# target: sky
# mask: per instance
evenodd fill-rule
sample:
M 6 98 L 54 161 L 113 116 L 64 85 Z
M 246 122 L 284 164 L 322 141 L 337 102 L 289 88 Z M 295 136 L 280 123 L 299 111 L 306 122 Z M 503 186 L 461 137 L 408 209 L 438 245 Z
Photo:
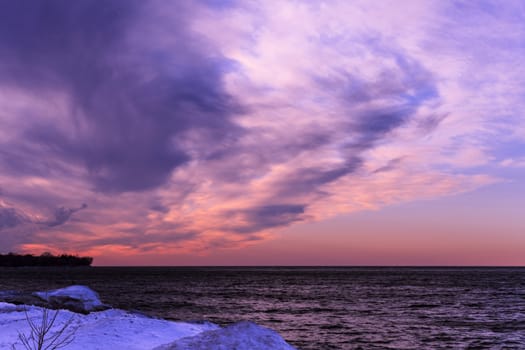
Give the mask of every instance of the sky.
M 94 256 L 96 265 L 525 265 L 525 3 L 521 1 L 346 1 L 250 1 L 21 0 L 0 2 L 0 252 L 69 253 Z

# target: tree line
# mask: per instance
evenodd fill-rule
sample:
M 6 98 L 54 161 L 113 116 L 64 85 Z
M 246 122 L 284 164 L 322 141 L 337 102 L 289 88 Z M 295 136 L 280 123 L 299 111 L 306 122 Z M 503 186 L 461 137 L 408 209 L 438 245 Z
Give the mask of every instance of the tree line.
M 71 267 L 76 266 L 90 266 L 93 261 L 93 257 L 81 257 L 74 255 L 67 254 L 55 255 L 46 252 L 40 255 L 24 254 L 24 255 L 11 252 L 7 254 L 0 254 L 0 266 L 7 267 L 39 266 L 67 266 Z

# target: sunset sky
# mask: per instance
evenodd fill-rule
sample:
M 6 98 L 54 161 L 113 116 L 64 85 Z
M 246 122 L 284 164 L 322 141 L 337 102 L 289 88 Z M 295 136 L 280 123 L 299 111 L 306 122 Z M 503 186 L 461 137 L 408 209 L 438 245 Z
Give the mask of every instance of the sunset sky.
M 347 1 L 247 1 L 20 0 L 0 2 L 0 252 L 69 253 L 93 256 L 98 265 L 525 265 L 525 3 L 521 1 Z

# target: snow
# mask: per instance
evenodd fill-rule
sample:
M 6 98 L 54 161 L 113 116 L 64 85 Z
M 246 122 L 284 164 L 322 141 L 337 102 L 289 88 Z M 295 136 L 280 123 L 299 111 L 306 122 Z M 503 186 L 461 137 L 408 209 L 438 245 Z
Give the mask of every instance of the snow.
M 51 303 L 65 304 L 72 301 L 78 303 L 79 308 L 87 312 L 99 310 L 106 308 L 106 307 L 101 301 L 97 293 L 88 287 L 79 285 L 74 285 L 68 287 L 49 291 L 32 293 L 36 296 Z
M 75 313 L 68 310 L 59 310 L 58 315 L 51 331 L 52 334 L 69 322 L 66 332 L 73 332 L 75 338 L 64 350 L 93 350 L 116 349 L 139 350 L 153 349 L 160 350 L 203 350 L 207 349 L 222 350 L 267 350 L 293 350 L 294 348 L 287 344 L 278 333 L 250 322 L 239 322 L 224 328 L 208 322 L 198 323 L 177 322 L 147 317 L 143 315 L 116 309 L 109 309 L 104 311 L 92 312 L 88 314 Z M 38 306 L 18 305 L 0 302 L 0 350 L 12 349 L 12 344 L 17 349 L 24 349 L 18 337 L 19 333 L 29 336 L 30 328 L 26 316 L 36 324 L 40 324 L 44 309 Z M 98 308 L 102 304 L 96 292 L 84 286 L 73 286 L 48 292 L 37 292 L 41 298 L 50 298 L 54 296 L 82 301 L 86 307 Z M 54 315 L 55 310 L 49 312 Z
M 177 322 L 151 318 L 138 314 L 131 313 L 121 310 L 112 309 L 104 311 L 91 313 L 87 315 L 80 314 L 65 310 L 60 310 L 52 331 L 60 329 L 63 324 L 71 319 L 72 323 L 67 329 L 74 332 L 74 341 L 64 349 L 71 350 L 85 350 L 120 349 L 139 350 L 150 349 L 173 341 L 179 338 L 191 336 L 210 330 L 219 329 L 217 325 L 209 323 L 198 324 Z M 12 343 L 19 349 L 23 349 L 18 337 L 18 332 L 29 335 L 30 329 L 24 311 L 26 307 L 28 317 L 39 325 L 42 313 L 42 308 L 33 306 L 16 306 L 12 304 L 0 303 L 0 349 L 11 349 Z
M 168 345 L 160 346 L 154 350 L 229 350 L 236 349 L 265 350 L 271 349 L 284 350 L 294 350 L 294 348 L 288 344 L 274 331 L 257 325 L 251 322 L 243 321 L 234 324 L 224 328 L 202 332 L 196 336 L 183 338 L 176 341 Z

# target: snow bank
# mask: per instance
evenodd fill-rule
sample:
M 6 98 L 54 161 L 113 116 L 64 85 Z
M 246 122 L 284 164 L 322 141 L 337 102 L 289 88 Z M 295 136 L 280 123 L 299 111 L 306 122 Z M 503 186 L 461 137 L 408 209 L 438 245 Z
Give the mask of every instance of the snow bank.
M 32 293 L 36 296 L 50 303 L 53 308 L 64 308 L 72 311 L 85 313 L 107 309 L 109 307 L 102 303 L 97 293 L 88 287 L 79 285 L 74 285 L 68 287 L 49 291 Z
M 213 330 L 203 332 L 195 336 L 180 339 L 170 344 L 158 347 L 154 350 L 230 350 L 234 349 L 239 350 L 294 350 L 294 348 L 285 342 L 283 338 L 276 332 L 267 328 L 262 327 L 250 322 L 243 321 L 224 328 Z
M 175 322 L 151 318 L 142 315 L 130 313 L 122 310 L 111 309 L 106 311 L 96 312 L 85 315 L 71 312 L 67 310 L 60 310 L 52 332 L 60 329 L 63 324 L 71 320 L 71 325 L 66 329 L 74 332 L 74 340 L 64 350 L 90 350 L 117 349 L 140 350 L 151 349 L 164 344 L 172 342 L 176 339 L 193 336 L 205 331 L 218 329 L 218 326 L 210 323 L 196 324 L 191 323 Z M 29 335 L 30 329 L 24 311 L 25 307 L 29 318 L 39 325 L 43 309 L 35 306 L 17 306 L 6 303 L 0 303 L 0 349 L 5 350 L 10 349 L 13 344 L 18 349 L 24 349 L 18 338 L 18 332 Z
M 223 328 L 211 323 L 194 323 L 176 322 L 152 318 L 138 314 L 116 309 L 107 310 L 85 314 L 72 312 L 68 310 L 59 310 L 50 335 L 59 330 L 64 324 L 69 323 L 66 332 L 73 332 L 75 338 L 64 350 L 98 350 L 111 349 L 144 350 L 148 349 L 167 350 L 264 350 L 293 350 L 294 348 L 287 344 L 278 333 L 250 322 L 240 322 Z M 9 350 L 14 345 L 16 349 L 24 349 L 18 338 L 19 333 L 29 336 L 31 330 L 26 317 L 39 326 L 44 309 L 38 306 L 16 305 L 10 303 L 0 302 L 0 350 Z M 38 292 L 34 294 L 52 304 L 58 301 L 67 307 L 71 303 L 78 303 L 85 310 L 94 310 L 105 306 L 100 300 L 96 292 L 84 286 L 72 286 L 66 288 L 45 292 Z

